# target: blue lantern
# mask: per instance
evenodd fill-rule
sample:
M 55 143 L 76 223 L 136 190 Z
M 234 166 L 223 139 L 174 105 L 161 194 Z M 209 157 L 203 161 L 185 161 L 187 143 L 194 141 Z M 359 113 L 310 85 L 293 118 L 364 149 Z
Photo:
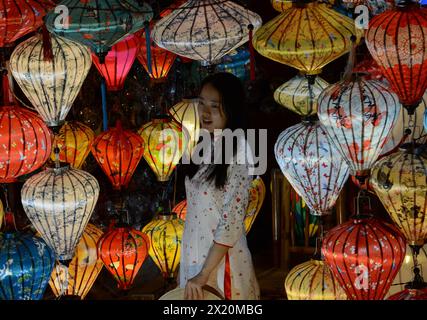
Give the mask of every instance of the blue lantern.
M 0 300 L 40 300 L 43 296 L 52 272 L 55 260 L 55 256 L 53 252 L 42 239 L 34 236 L 17 232 L 8 232 L 4 233 L 0 233 Z
M 249 80 L 250 56 L 249 49 L 245 46 L 240 46 L 237 50 L 233 50 L 222 58 L 222 63 L 217 66 L 217 70 L 219 71 L 232 73 L 243 81 Z

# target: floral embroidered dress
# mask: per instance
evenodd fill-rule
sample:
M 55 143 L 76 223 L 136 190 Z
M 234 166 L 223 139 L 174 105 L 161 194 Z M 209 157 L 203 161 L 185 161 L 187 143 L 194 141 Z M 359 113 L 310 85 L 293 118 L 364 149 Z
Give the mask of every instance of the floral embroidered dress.
M 180 268 L 180 287 L 184 288 L 188 280 L 195 276 L 200 272 L 207 257 L 210 248 L 214 242 L 230 247 L 228 252 L 218 266 L 211 274 L 207 284 L 217 290 L 227 299 L 247 299 L 251 300 L 259 299 L 259 288 L 247 243 L 244 225 L 244 218 L 249 199 L 249 189 L 252 178 L 249 174 L 249 166 L 244 164 L 237 164 L 235 159 L 245 151 L 246 141 L 240 138 L 233 163 L 228 166 L 228 178 L 223 189 L 216 189 L 214 181 L 210 182 L 205 178 L 210 165 L 202 164 L 193 178 L 186 177 L 187 211 L 185 226 L 182 242 Z

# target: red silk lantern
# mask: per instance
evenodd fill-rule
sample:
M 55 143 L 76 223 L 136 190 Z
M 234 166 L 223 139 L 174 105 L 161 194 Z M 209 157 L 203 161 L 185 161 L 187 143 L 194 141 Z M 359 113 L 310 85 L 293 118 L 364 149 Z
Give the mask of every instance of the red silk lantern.
M 105 58 L 105 62 L 102 64 L 96 54 L 92 53 L 93 62 L 100 73 L 106 80 L 107 88 L 110 91 L 117 91 L 122 89 L 126 78 L 135 60 L 139 47 L 139 43 L 138 39 L 135 35 L 131 34 L 123 40 L 114 45 Z
M 355 216 L 348 221 L 330 230 L 324 239 L 322 249 L 325 261 L 344 290 L 350 300 L 382 300 L 387 293 L 404 259 L 406 249 L 405 240 L 396 227 L 374 217 L 366 216 Z
M 91 152 L 111 182 L 114 189 L 119 190 L 124 187 L 127 187 L 136 168 L 143 155 L 144 145 L 143 139 L 137 134 L 129 130 L 125 130 L 121 127 L 121 123 L 119 121 L 115 128 L 111 128 L 96 137 L 91 146 Z
M 117 226 L 117 227 L 109 231 L 103 236 L 100 239 L 98 243 L 98 256 L 100 257 L 108 271 L 112 274 L 118 283 L 118 287 L 123 290 L 130 289 L 135 278 L 138 272 L 148 255 L 148 251 L 150 246 L 150 241 L 147 235 L 128 226 Z

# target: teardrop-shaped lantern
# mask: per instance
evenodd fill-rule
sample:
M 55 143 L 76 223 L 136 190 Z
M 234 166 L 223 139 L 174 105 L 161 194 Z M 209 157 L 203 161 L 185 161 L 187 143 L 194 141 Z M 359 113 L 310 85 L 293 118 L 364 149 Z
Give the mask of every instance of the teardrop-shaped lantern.
M 99 196 L 99 185 L 97 181 L 93 176 L 86 172 L 81 170 L 69 168 L 68 165 L 60 168 L 49 168 L 29 178 L 24 184 L 21 191 L 21 198 L 22 204 L 27 216 L 33 225 L 47 243 L 55 252 L 58 260 L 65 261 L 72 259 L 76 247 L 91 216 Z
M 363 31 L 356 28 L 353 20 L 335 11 L 324 4 L 314 2 L 294 6 L 281 14 L 263 26 L 254 34 L 253 43 L 254 48 L 262 55 L 270 59 L 295 68 L 307 74 L 312 75 L 320 73 L 323 67 L 332 61 L 349 52 L 352 47 L 351 37 L 356 35 L 356 44 L 360 41 Z
M 5 232 L 0 234 L 0 300 L 41 300 L 48 283 L 55 261 L 55 256 L 53 252 L 43 240 L 43 239 L 26 234 Z
M 410 245 L 422 246 L 427 238 L 427 184 L 426 179 L 427 155 L 422 152 L 422 148 L 413 147 L 411 144 L 404 144 L 399 151 L 383 158 L 373 166 L 371 176 L 370 183 L 384 206 L 396 225 L 405 236 Z
M 99 58 L 94 54 L 92 52 L 92 57 L 94 64 L 99 72 L 104 78 L 106 81 L 107 89 L 110 91 L 118 91 L 122 89 L 126 78 L 136 58 L 139 48 L 139 40 L 135 35 L 131 34 L 121 41 L 114 45 L 105 57 L 105 59 L 102 64 Z
M 248 234 L 261 208 L 264 201 L 266 192 L 266 188 L 264 183 L 261 177 L 257 177 L 256 179 L 252 180 L 249 190 L 249 197 L 248 206 L 245 213 L 244 223 L 245 227 L 246 234 Z
M 335 203 L 341 190 L 349 175 L 349 169 L 344 160 L 336 151 L 331 140 L 324 129 L 319 122 L 305 122 L 291 127 L 281 133 L 275 145 L 275 151 L 276 159 L 283 173 L 292 186 L 305 201 L 310 209 L 312 214 L 319 215 L 329 214 Z
M 0 183 L 6 183 L 13 182 L 20 176 L 33 172 L 42 166 L 48 159 L 51 151 L 52 139 L 50 131 L 40 117 L 35 113 L 23 108 L 15 106 L 0 107 Z
M 82 300 L 88 294 L 103 267 L 103 262 L 97 257 L 97 243 L 103 234 L 103 232 L 95 225 L 88 223 L 78 244 L 73 258 L 68 267 L 62 264 L 57 262 L 50 278 L 49 284 L 56 297 L 67 296 L 79 296 Z
M 210 64 L 220 59 L 230 51 L 240 46 L 249 40 L 249 31 L 248 27 L 251 23 L 255 30 L 261 25 L 262 21 L 259 15 L 231 1 L 225 0 L 189 0 L 171 13 L 157 22 L 153 30 L 152 35 L 155 42 L 161 47 L 176 54 L 195 60 L 204 61 Z
M 77 121 L 70 122 L 66 122 L 55 136 L 55 140 L 54 144 L 60 149 L 59 156 L 59 160 L 70 164 L 70 166 L 76 169 L 80 169 L 89 154 L 91 144 L 95 136 L 95 134 L 91 128 Z M 56 157 L 52 151 L 51 159 L 54 161 Z
M 104 234 L 100 239 L 98 243 L 98 255 L 107 269 L 113 276 L 118 283 L 118 287 L 123 290 L 127 290 L 131 288 L 133 282 L 140 268 L 147 257 L 150 246 L 150 242 L 148 236 L 145 234 L 128 226 L 117 226 Z
M 167 181 L 186 150 L 189 137 L 186 131 L 174 120 L 167 116 L 154 118 L 154 120 L 142 126 L 138 131 L 139 134 L 143 139 L 146 144 L 143 155 L 146 161 L 157 177 L 158 181 Z
M 142 230 L 150 239 L 151 246 L 149 251 L 149 255 L 156 264 L 162 273 L 163 277 L 166 279 L 170 279 L 176 276 L 175 272 L 180 262 L 181 244 L 184 227 L 184 221 L 177 218 L 175 214 L 160 214 L 159 216 L 147 224 Z
M 348 221 L 331 229 L 324 239 L 322 247 L 325 262 L 331 270 L 335 278 L 346 292 L 348 299 L 353 300 L 382 300 L 387 293 L 403 261 L 405 254 L 405 239 L 394 226 L 374 217 L 364 216 L 355 216 Z
M 187 203 L 186 199 L 184 199 L 176 205 L 175 206 L 172 210 L 172 212 L 176 214 L 178 219 L 180 219 L 183 221 L 185 221 L 187 210 Z
M 389 82 L 393 91 L 397 93 L 401 103 L 411 114 L 421 101 L 424 94 L 427 88 L 427 11 L 419 7 L 420 4 L 409 1 L 399 1 L 402 5 L 398 4 L 396 9 L 386 11 L 376 16 L 369 21 L 369 26 L 365 38 L 367 46 L 371 54 L 381 68 L 382 72 Z
M 319 77 L 315 77 L 313 85 L 309 83 L 310 79 L 302 75 L 297 75 L 276 89 L 274 93 L 274 98 L 277 103 L 304 117 L 312 115 L 317 113 L 317 99 L 320 94 L 330 84 Z
M 396 95 L 380 82 L 373 80 L 366 80 L 356 75 L 351 81 L 344 80 L 330 86 L 321 93 L 318 99 L 318 115 L 321 122 L 340 154 L 347 162 L 350 168 L 350 173 L 355 176 L 364 176 L 378 158 L 389 134 L 397 121 L 401 107 Z
M 106 175 L 112 184 L 114 189 L 119 190 L 127 187 L 137 166 L 141 159 L 144 151 L 144 142 L 139 135 L 129 130 L 124 130 L 122 127 L 120 122 L 118 122 L 115 128 L 113 127 L 97 136 L 93 142 L 91 148 L 91 152 Z
M 58 126 L 63 123 L 91 67 L 91 56 L 89 50 L 85 47 L 75 42 L 51 35 L 51 40 L 53 56 L 53 60 L 44 60 L 44 53 L 42 37 L 37 35 L 19 44 L 12 53 L 10 60 L 10 68 L 14 78 L 26 96 L 46 123 L 50 126 Z
M 346 294 L 334 277 L 332 273 L 324 262 L 320 260 L 313 260 L 305 262 L 294 267 L 287 275 L 285 281 L 285 288 L 288 301 L 289 300 L 347 300 Z

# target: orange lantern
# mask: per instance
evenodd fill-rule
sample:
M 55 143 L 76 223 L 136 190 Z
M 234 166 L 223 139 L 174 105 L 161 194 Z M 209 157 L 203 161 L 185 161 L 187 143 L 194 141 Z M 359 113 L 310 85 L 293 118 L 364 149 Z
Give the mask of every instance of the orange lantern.
M 172 210 L 173 213 L 176 213 L 178 218 L 184 221 L 185 221 L 187 210 L 187 202 L 185 198 L 184 200 L 178 203 Z

